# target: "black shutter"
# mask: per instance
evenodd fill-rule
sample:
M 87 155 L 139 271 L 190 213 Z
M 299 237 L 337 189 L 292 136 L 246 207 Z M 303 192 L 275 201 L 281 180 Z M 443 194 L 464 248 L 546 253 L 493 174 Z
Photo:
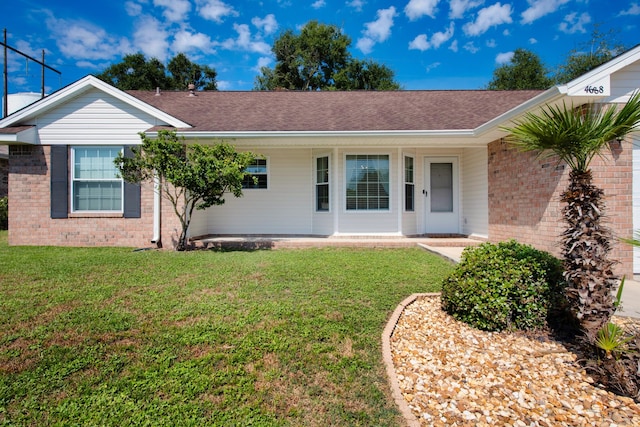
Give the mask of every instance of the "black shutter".
M 68 218 L 68 196 L 69 192 L 68 183 L 68 148 L 65 144 L 64 146 L 51 146 L 50 167 L 50 196 L 51 218 Z
M 123 212 L 125 218 L 141 218 L 141 188 L 139 184 L 129 183 L 125 181 L 124 184 L 124 203 Z M 124 146 L 124 157 L 129 158 L 133 157 L 133 153 L 130 146 Z

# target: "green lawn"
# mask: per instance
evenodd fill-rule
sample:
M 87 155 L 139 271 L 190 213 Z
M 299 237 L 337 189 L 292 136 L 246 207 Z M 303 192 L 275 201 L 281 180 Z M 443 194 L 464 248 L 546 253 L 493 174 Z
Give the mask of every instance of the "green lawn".
M 199 251 L 183 253 L 104 248 L 8 247 L 6 230 L 0 233 L 0 425 L 16 425 L 317 426 L 391 426 L 403 423 L 390 396 L 381 355 L 381 334 L 388 317 L 400 301 L 412 293 L 438 291 L 441 278 L 453 268 L 450 264 L 420 249 L 322 249 L 234 252 Z

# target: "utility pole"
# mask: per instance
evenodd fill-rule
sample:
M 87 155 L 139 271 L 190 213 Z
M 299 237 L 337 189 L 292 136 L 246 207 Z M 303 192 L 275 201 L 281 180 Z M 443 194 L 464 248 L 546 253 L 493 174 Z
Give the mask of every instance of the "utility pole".
M 61 76 L 61 72 L 45 64 L 45 49 L 42 50 L 42 61 L 36 59 L 12 47 L 7 44 L 7 31 L 5 27 L 4 32 L 4 42 L 0 42 L 4 48 L 3 84 L 4 92 L 4 104 L 3 117 L 6 117 L 8 112 L 8 78 L 7 55 L 7 50 L 10 50 L 42 66 L 41 87 L 41 97 L 44 98 L 45 94 L 45 68 L 49 69 Z

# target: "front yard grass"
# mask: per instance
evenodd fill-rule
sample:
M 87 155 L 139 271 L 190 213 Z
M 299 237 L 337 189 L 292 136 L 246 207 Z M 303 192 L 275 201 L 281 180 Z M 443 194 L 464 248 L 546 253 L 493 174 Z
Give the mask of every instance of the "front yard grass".
M 389 315 L 401 300 L 411 293 L 437 291 L 441 280 L 453 267 L 448 263 L 420 249 L 315 249 L 242 252 L 197 251 L 184 253 L 105 248 L 7 247 L 5 230 L 0 235 L 0 425 L 102 425 L 259 426 L 402 425 L 389 391 L 381 355 L 381 333 Z

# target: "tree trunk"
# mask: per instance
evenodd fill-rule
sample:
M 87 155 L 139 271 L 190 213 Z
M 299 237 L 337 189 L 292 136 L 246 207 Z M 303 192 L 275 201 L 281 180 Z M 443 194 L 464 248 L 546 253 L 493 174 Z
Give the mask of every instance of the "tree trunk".
M 565 278 L 568 284 L 567 297 L 572 313 L 589 341 L 593 343 L 600 328 L 609 321 L 615 311 L 613 291 L 618 281 L 611 270 L 615 262 L 608 259 L 611 246 L 611 231 L 602 224 L 604 209 L 603 191 L 593 185 L 591 171 L 571 171 L 569 187 L 562 195 L 562 201 L 567 204 L 562 211 L 568 224 L 567 230 L 563 234 L 563 250 L 565 273 Z

